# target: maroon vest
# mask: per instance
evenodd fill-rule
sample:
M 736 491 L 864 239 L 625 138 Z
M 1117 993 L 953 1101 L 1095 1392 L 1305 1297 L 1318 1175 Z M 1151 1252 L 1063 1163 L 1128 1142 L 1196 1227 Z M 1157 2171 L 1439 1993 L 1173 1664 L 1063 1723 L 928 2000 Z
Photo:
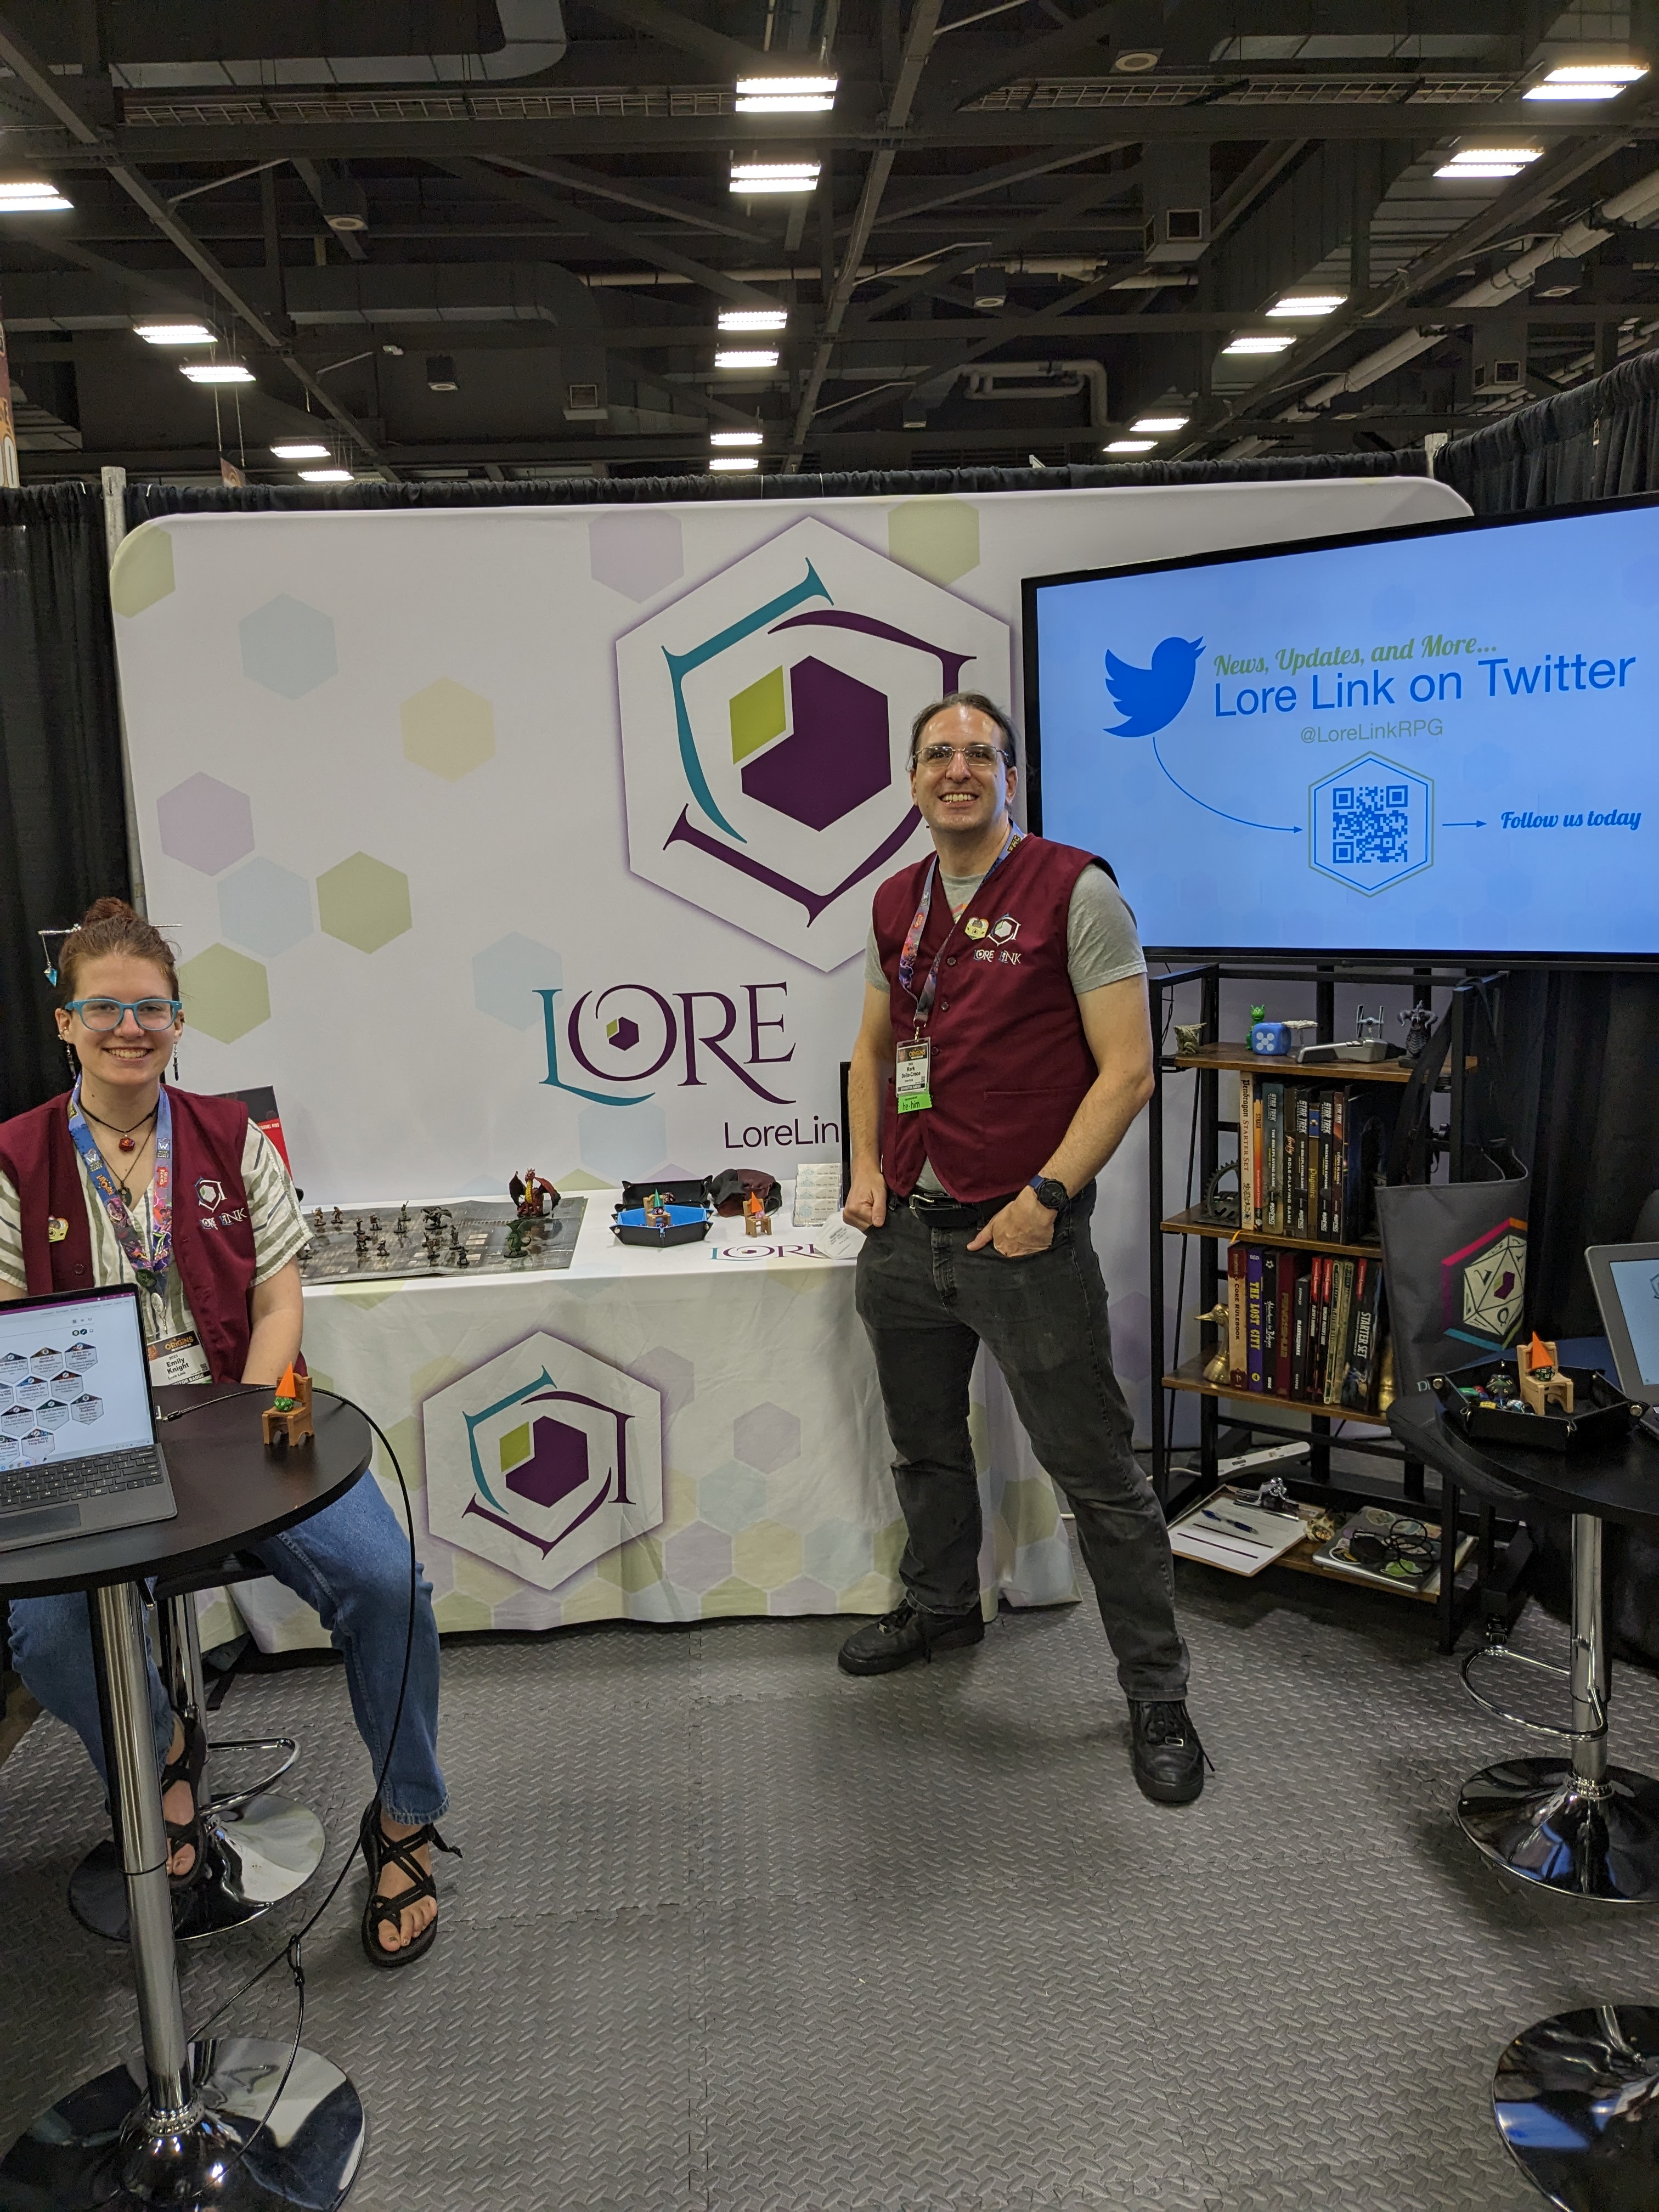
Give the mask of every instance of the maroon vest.
M 241 1101 L 185 1093 L 168 1086 L 173 1117 L 174 1262 L 216 1382 L 240 1381 L 251 1338 L 250 1301 L 257 1260 L 240 1165 L 249 1119 Z M 94 1287 L 91 1240 L 83 1188 L 63 1094 L 0 1125 L 0 1165 L 19 1194 L 26 1274 L 31 1295 Z M 67 1224 L 67 1235 L 52 1243 L 47 1224 L 53 1216 Z
M 884 1113 L 883 1169 L 889 1188 L 902 1197 L 915 1189 L 925 1158 L 951 1195 L 970 1202 L 1015 1193 L 1042 1169 L 1061 1139 L 1098 1072 L 1088 1047 L 1067 967 L 1067 924 L 1073 889 L 1095 855 L 1029 835 L 979 889 L 952 931 L 949 904 L 936 881 L 912 982 L 919 994 L 936 952 L 950 934 L 931 1018 L 930 1109 L 899 1115 L 890 1084 Z M 902 1040 L 915 1031 L 915 1004 L 896 980 L 900 951 L 921 895 L 929 865 L 924 859 L 885 881 L 874 895 L 872 921 L 878 951 L 889 983 L 893 1032 Z M 969 938 L 963 926 L 976 916 L 988 925 L 986 934 Z

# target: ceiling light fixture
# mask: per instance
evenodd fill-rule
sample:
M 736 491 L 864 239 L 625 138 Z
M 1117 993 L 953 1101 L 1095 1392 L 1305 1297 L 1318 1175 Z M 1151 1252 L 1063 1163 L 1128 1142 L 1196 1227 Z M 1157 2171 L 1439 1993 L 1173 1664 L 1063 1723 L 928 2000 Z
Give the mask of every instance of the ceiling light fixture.
M 725 309 L 718 313 L 718 328 L 728 331 L 780 331 L 787 328 L 787 314 L 784 309 Z
M 1296 342 L 1291 335 L 1264 334 L 1250 334 L 1234 337 L 1222 350 L 1224 355 L 1233 356 L 1276 354 L 1290 349 Z
M 1551 70 L 1541 82 L 1528 88 L 1522 96 L 1527 100 L 1603 100 L 1615 97 L 1623 88 L 1648 74 L 1647 66 L 1632 61 L 1611 60 L 1560 65 Z
M 242 384 L 254 381 L 252 372 L 242 363 L 232 361 L 188 362 L 181 364 L 180 374 L 193 382 L 203 384 Z
M 1267 311 L 1270 319 L 1318 318 L 1329 313 L 1346 303 L 1346 295 L 1322 294 L 1285 295 Z
M 713 457 L 708 463 L 709 472 L 735 472 L 757 471 L 759 465 L 757 458 L 751 455 L 744 456 L 729 455 Z
M 1103 453 L 1110 454 L 1143 453 L 1153 450 L 1156 441 L 1151 438 L 1127 438 L 1110 441 L 1103 447 Z
M 330 456 L 330 449 L 326 445 L 314 442 L 291 442 L 274 445 L 270 449 L 276 459 L 289 461 L 316 459 L 327 459 Z
M 717 351 L 714 357 L 715 367 L 724 369 L 769 369 L 776 368 L 780 356 L 775 349 L 729 349 Z
M 70 210 L 74 204 L 49 179 L 37 176 L 15 173 L 9 177 L 0 177 L 0 214 L 26 214 Z
M 733 193 L 747 194 L 806 192 L 817 188 L 822 167 L 816 160 L 804 161 L 732 163 L 730 171 L 730 188 Z
M 1517 175 L 1529 164 L 1541 157 L 1540 148 L 1503 147 L 1462 147 L 1433 172 L 1437 178 L 1453 180 L 1467 178 L 1504 179 Z
M 763 434 L 758 430 L 712 430 L 709 438 L 710 446 L 717 447 L 759 447 L 763 442 Z
M 353 471 L 346 468 L 336 466 L 328 468 L 300 471 L 301 481 L 312 483 L 327 483 L 354 482 Z
M 1153 436 L 1177 431 L 1186 427 L 1188 418 L 1185 414 L 1147 415 L 1132 422 L 1131 428 L 1139 435 Z
M 833 108 L 839 80 L 831 75 L 817 76 L 744 78 L 736 81 L 736 112 L 744 113 L 826 112 Z
M 203 323 L 179 321 L 166 322 L 154 321 L 134 325 L 135 334 L 151 345 L 164 346 L 210 344 L 217 343 L 217 334 Z

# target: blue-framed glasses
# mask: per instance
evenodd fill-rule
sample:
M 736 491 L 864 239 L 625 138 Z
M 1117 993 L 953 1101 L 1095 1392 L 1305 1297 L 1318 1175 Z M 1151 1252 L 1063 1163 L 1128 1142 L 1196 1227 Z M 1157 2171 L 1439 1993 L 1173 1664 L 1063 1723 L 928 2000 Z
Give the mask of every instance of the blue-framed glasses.
M 156 997 L 126 1003 L 110 998 L 88 998 L 66 1002 L 64 1011 L 78 1014 L 85 1027 L 93 1033 L 108 1033 L 118 1029 L 125 1014 L 131 1011 L 141 1030 L 155 1033 L 171 1029 L 182 1012 L 181 1000 Z

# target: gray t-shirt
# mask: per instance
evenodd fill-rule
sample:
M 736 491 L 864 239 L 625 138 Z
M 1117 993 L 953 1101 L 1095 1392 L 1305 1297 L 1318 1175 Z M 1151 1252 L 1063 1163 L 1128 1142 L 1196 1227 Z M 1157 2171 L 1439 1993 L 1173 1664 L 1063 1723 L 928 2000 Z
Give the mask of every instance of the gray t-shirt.
M 1079 995 L 1146 972 L 1134 921 L 1117 887 L 1102 867 L 1092 863 L 1085 868 L 1073 888 L 1067 919 L 1067 969 L 1073 991 Z M 984 877 L 951 877 L 941 872 L 939 879 L 954 916 L 959 917 L 975 896 Z M 889 988 L 872 926 L 866 939 L 865 975 L 869 986 L 885 994 Z M 943 1188 L 930 1164 L 924 1161 L 918 1187 L 933 1191 Z

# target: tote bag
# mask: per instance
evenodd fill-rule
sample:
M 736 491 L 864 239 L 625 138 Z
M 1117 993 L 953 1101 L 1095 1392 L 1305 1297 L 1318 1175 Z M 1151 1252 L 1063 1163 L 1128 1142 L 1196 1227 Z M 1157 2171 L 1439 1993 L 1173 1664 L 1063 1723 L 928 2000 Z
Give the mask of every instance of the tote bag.
M 1413 1389 L 1433 1376 L 1487 1357 L 1500 1357 L 1522 1334 L 1526 1305 L 1526 1252 L 1529 1172 L 1504 1145 L 1482 1153 L 1492 1170 L 1489 1179 L 1432 1184 L 1409 1179 L 1426 1170 L 1431 1097 L 1450 1042 L 1449 1014 L 1430 1036 L 1406 1089 L 1382 1182 L 1376 1192 L 1398 1391 Z

